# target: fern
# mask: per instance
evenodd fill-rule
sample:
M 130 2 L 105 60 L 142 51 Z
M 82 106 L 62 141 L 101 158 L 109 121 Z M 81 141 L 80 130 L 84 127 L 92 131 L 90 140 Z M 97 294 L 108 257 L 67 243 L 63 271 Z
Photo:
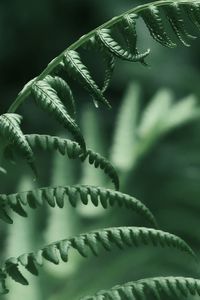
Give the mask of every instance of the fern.
M 116 189 L 118 190 L 119 188 L 119 179 L 117 173 L 111 163 L 106 159 L 99 154 L 94 152 L 90 149 L 87 149 L 86 152 L 82 150 L 80 146 L 76 143 L 71 141 L 72 140 L 63 139 L 55 136 L 41 135 L 26 135 L 26 138 L 31 146 L 31 147 L 36 148 L 38 148 L 42 150 L 50 151 L 54 150 L 59 151 L 59 153 L 63 155 L 67 154 L 67 155 L 70 159 L 74 159 L 79 158 L 80 160 L 84 162 L 88 157 L 88 162 L 96 168 L 100 167 L 110 178 L 114 184 Z
M 149 49 L 141 53 L 138 49 L 137 19 L 142 18 L 154 40 L 167 47 L 173 48 L 177 45 L 168 31 L 170 27 L 183 45 L 190 46 L 187 40 L 196 38 L 187 32 L 185 18 L 185 12 L 193 24 L 200 30 L 200 2 L 195 0 L 167 1 L 162 0 L 153 3 L 141 5 L 126 12 L 119 16 L 114 18 L 82 37 L 49 63 L 46 69 L 38 76 L 26 84 L 10 107 L 7 113 L 0 116 L 0 133 L 3 138 L 1 151 L 10 154 L 18 150 L 35 171 L 33 148 L 49 151 L 55 150 L 67 155 L 70 159 L 78 158 L 84 162 L 87 157 L 90 164 L 101 168 L 110 178 L 119 190 L 119 181 L 117 173 L 109 161 L 86 147 L 85 141 L 75 118 L 75 100 L 68 79 L 70 77 L 81 85 L 92 98 L 96 107 L 103 103 L 110 109 L 110 103 L 104 95 L 111 81 L 116 59 L 147 64 L 145 60 L 150 53 Z M 1 294 L 8 292 L 5 284 L 8 276 L 25 286 L 29 283 L 21 272 L 20 267 L 24 267 L 34 275 L 38 275 L 38 266 L 42 266 L 44 259 L 59 265 L 59 254 L 63 261 L 68 262 L 69 249 L 73 248 L 86 258 L 89 249 L 97 256 L 99 244 L 111 252 L 113 244 L 121 249 L 132 246 L 149 245 L 160 247 L 176 248 L 195 257 L 195 255 L 191 249 L 183 240 L 172 234 L 160 230 L 141 227 L 113 227 L 79 235 L 79 236 L 55 242 L 34 253 L 26 253 L 18 257 L 5 260 L 0 271 Z M 59 186 L 55 187 L 45 187 L 9 195 L 5 194 L 0 194 L 0 217 L 8 223 L 12 223 L 12 219 L 6 210 L 10 209 L 23 217 L 27 216 L 26 207 L 36 208 L 45 202 L 51 207 L 63 208 L 66 198 L 73 208 L 81 201 L 85 206 L 90 202 L 95 206 L 101 205 L 105 209 L 116 205 L 138 213 L 144 217 L 152 226 L 157 227 L 156 220 L 148 208 L 137 199 L 126 194 L 101 187 L 85 186 Z M 149 295 L 160 300 L 161 292 L 169 296 L 183 296 L 199 294 L 199 281 L 194 279 L 170 277 L 166 278 L 145 279 L 115 287 L 108 291 L 99 292 L 96 296 L 83 298 L 88 299 L 145 299 Z M 138 128 L 138 137 L 144 143 L 140 145 L 139 152 L 143 153 L 149 149 L 153 139 L 156 139 L 171 129 L 191 119 L 197 118 L 200 114 L 194 112 L 196 102 L 191 99 L 173 107 L 169 121 L 165 120 L 161 122 L 161 112 L 152 121 L 151 117 L 155 107 L 157 112 L 158 104 L 156 100 L 147 110 Z M 44 135 L 24 135 L 20 128 L 21 117 L 14 113 L 31 94 L 37 105 L 47 112 L 72 134 L 75 142 L 57 137 Z M 105 74 L 102 87 L 96 83 L 87 65 L 81 57 L 81 51 L 89 52 L 96 50 L 100 52 L 105 68 Z M 177 120 L 174 115 L 183 110 L 188 106 L 188 114 L 184 114 Z M 162 125 L 152 138 L 150 133 L 154 130 L 158 122 Z M 167 100 L 165 109 L 168 113 L 171 103 Z M 127 125 L 122 131 L 121 136 L 126 131 Z M 66 78 L 61 78 L 64 73 Z M 149 139 L 145 140 L 146 134 Z
M 126 299 L 130 300 L 135 299 L 137 300 L 142 299 L 149 299 L 149 296 L 153 296 L 154 299 L 160 300 L 162 296 L 172 297 L 176 297 L 176 299 L 183 297 L 193 296 L 196 295 L 200 295 L 200 282 L 198 279 L 179 277 L 158 277 L 154 278 L 150 278 L 141 280 L 134 282 L 126 283 L 125 285 L 113 287 L 111 290 L 99 292 L 94 296 L 84 297 L 80 300 L 89 300 L 110 299 L 115 300 L 115 299 L 119 300 Z
M 58 99 L 57 93 L 51 86 L 49 83 L 44 80 L 42 81 L 38 81 L 34 84 L 32 88 L 32 92 L 38 104 L 39 105 L 45 110 L 46 110 L 52 114 L 60 123 L 72 133 L 77 141 L 84 150 L 85 150 L 85 143 L 80 131 L 80 130 L 75 122 L 70 116 L 59 98 Z
M 20 128 L 20 125 L 22 117 L 20 115 L 12 113 L 7 113 L 0 116 L 0 134 L 4 141 L 1 146 L 4 145 L 3 150 L 2 148 L 3 153 L 7 144 L 11 143 L 12 147 L 16 148 L 27 161 L 35 173 L 36 174 L 37 174 L 34 163 L 34 155 L 32 150 L 30 146 L 22 132 Z
M 6 205 L 12 209 L 21 216 L 26 217 L 27 215 L 24 207 L 28 205 L 32 208 L 42 205 L 44 201 L 48 203 L 51 207 L 55 207 L 56 203 L 60 208 L 64 208 L 64 201 L 66 197 L 67 197 L 70 204 L 74 207 L 76 207 L 79 200 L 86 206 L 90 200 L 94 206 L 98 206 L 99 202 L 105 209 L 116 204 L 120 207 L 125 206 L 125 208 L 135 211 L 144 216 L 149 222 L 153 227 L 157 227 L 155 219 L 151 212 L 138 200 L 132 197 L 122 193 L 111 190 L 98 187 L 84 186 L 71 186 L 67 187 L 44 188 L 16 194 L 6 195 L 4 194 L 0 195 L 1 206 L 1 213 L 0 217 L 5 221 L 11 223 L 12 221 L 9 217 L 6 212 Z
M 59 255 L 64 262 L 68 262 L 68 256 L 70 248 L 74 248 L 84 257 L 88 257 L 88 248 L 94 255 L 98 256 L 98 243 L 107 251 L 111 251 L 113 244 L 122 250 L 126 246 L 136 246 L 152 244 L 154 246 L 173 247 L 190 254 L 195 257 L 194 253 L 186 243 L 176 236 L 158 230 L 145 228 L 123 227 L 118 228 L 110 228 L 80 235 L 80 236 L 65 240 L 59 241 L 49 245 L 35 253 L 24 254 L 16 258 L 11 258 L 5 261 L 0 272 L 5 275 L 4 279 L 8 275 L 14 280 L 23 285 L 27 285 L 28 282 L 19 269 L 19 265 L 21 265 L 34 275 L 38 276 L 38 271 L 37 267 L 43 265 L 43 258 L 54 264 L 59 265 Z

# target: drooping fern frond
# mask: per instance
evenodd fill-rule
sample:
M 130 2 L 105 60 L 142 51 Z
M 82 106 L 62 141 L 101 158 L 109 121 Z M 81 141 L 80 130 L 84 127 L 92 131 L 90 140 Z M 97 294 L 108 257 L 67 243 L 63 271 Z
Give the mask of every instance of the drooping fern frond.
M 176 3 L 175 3 L 170 6 L 166 8 L 166 14 L 169 21 L 173 29 L 173 30 L 178 38 L 183 44 L 183 45 L 187 47 L 190 46 L 187 41 L 187 39 L 195 39 L 196 37 L 188 33 L 185 27 L 185 23 L 183 18 L 182 17 L 182 11 L 178 4 Z
M 36 169 L 34 163 L 34 155 L 32 150 L 29 144 L 20 128 L 21 121 L 22 117 L 20 115 L 12 113 L 7 113 L 0 116 L 0 135 L 2 140 L 1 142 L 1 146 L 4 145 L 2 151 L 4 151 L 6 146 L 9 144 L 13 149 L 13 151 L 17 149 L 20 154 L 25 158 L 33 170 L 35 174 L 37 174 Z
M 68 71 L 69 75 L 83 86 L 93 98 L 96 107 L 100 102 L 110 106 L 103 93 L 107 88 L 110 81 L 113 68 L 113 59 L 118 58 L 133 61 L 139 61 L 145 64 L 144 59 L 149 53 L 149 50 L 140 54 L 137 47 L 137 40 L 138 36 L 136 28 L 137 19 L 141 17 L 144 21 L 153 38 L 164 46 L 172 48 L 176 46 L 176 44 L 171 37 L 164 19 L 168 20 L 172 30 L 184 45 L 188 45 L 186 39 L 193 39 L 194 37 L 187 33 L 185 22 L 185 11 L 191 22 L 200 30 L 200 4 L 199 0 L 184 0 L 178 1 L 170 0 L 168 1 L 162 0 L 153 3 L 141 5 L 126 12 L 121 15 L 110 20 L 104 24 L 85 35 L 65 50 L 57 57 L 50 62 L 45 70 L 37 77 L 30 82 L 19 94 L 17 98 L 10 108 L 8 112 L 15 112 L 18 107 L 25 101 L 32 91 L 35 84 L 44 80 L 47 75 L 57 74 L 58 76 L 61 70 Z M 103 89 L 99 88 L 98 85 L 92 77 L 88 68 L 81 59 L 79 49 L 83 48 L 89 51 L 86 46 L 90 42 L 94 43 L 92 48 L 100 49 L 103 54 L 104 62 L 106 57 L 107 65 Z M 124 46 L 111 34 L 117 29 L 122 32 L 122 36 L 126 46 Z M 106 56 L 109 52 L 112 56 Z M 55 110 L 55 116 L 57 115 Z
M 85 143 L 80 130 L 78 126 L 68 113 L 67 110 L 58 96 L 57 92 L 53 89 L 49 83 L 44 80 L 42 81 L 38 81 L 33 84 L 32 88 L 32 92 L 35 99 L 38 105 L 44 110 L 48 112 L 53 116 L 66 128 L 71 132 L 75 139 L 84 150 L 86 149 Z M 64 90 L 63 86 L 61 90 Z M 57 79 L 54 80 L 57 81 Z
M 64 62 L 66 69 L 69 73 L 71 77 L 72 75 L 76 80 L 80 81 L 81 85 L 86 89 L 93 98 L 94 103 L 98 108 L 98 102 L 106 104 L 109 108 L 110 106 L 108 102 L 103 95 L 102 91 L 100 89 L 92 78 L 87 68 L 83 63 L 81 60 L 80 56 L 77 51 L 71 50 L 70 50 L 65 53 Z
M 136 53 L 138 52 L 132 53 L 127 50 L 129 49 L 124 49 L 119 43 L 112 38 L 110 29 L 101 29 L 97 31 L 97 40 L 101 42 L 107 49 L 117 57 L 123 60 L 131 61 L 132 62 L 136 62 L 144 60 L 144 59 L 150 52 L 150 50 L 147 50 L 145 53 L 141 54 Z
M 63 103 L 71 117 L 74 118 L 76 114 L 75 100 L 74 99 L 73 94 L 69 86 L 65 80 L 58 76 L 51 76 L 49 75 L 45 77 L 44 81 L 45 81 L 56 91 L 58 96 Z
M 101 205 L 105 209 L 116 206 L 123 207 L 131 211 L 135 211 L 146 219 L 153 227 L 157 227 L 156 221 L 154 217 L 147 207 L 134 197 L 112 190 L 99 187 L 87 186 L 83 186 L 76 186 L 50 187 L 42 188 L 25 192 L 7 195 L 3 194 L 0 195 L 0 218 L 8 223 L 12 223 L 12 219 L 8 216 L 7 209 L 8 207 L 21 216 L 25 217 L 27 216 L 26 209 L 25 209 L 27 205 L 33 208 L 40 206 L 45 202 L 50 206 L 54 208 L 56 204 L 59 208 L 64 208 L 64 203 L 67 199 L 73 207 L 76 207 L 79 202 L 81 202 L 86 205 L 90 202 L 95 206 Z
M 60 241 L 53 243 L 34 253 L 23 254 L 17 258 L 10 258 L 6 260 L 1 269 L 1 273 L 5 275 L 3 281 L 5 285 L 5 279 L 8 275 L 14 280 L 21 284 L 26 285 L 28 284 L 28 282 L 19 269 L 20 264 L 21 265 L 34 275 L 38 276 L 38 266 L 42 266 L 44 259 L 57 265 L 60 263 L 59 255 L 64 262 L 68 261 L 69 252 L 70 248 L 74 248 L 78 253 L 84 257 L 88 257 L 88 250 L 98 257 L 99 245 L 103 247 L 106 251 L 111 251 L 112 247 L 115 246 L 120 249 L 124 249 L 126 247 L 134 247 L 152 245 L 155 247 L 163 247 L 176 248 L 181 251 L 185 252 L 195 258 L 194 254 L 190 247 L 181 239 L 169 233 L 158 230 L 141 227 L 115 227 L 111 228 L 103 229 L 89 233 L 83 234 L 73 238 Z
M 32 134 L 30 135 L 26 135 L 26 139 L 33 149 L 38 148 L 42 150 L 49 151 L 55 150 L 60 152 L 59 153 L 63 155 L 67 154 L 70 159 L 79 159 L 84 162 L 88 158 L 89 163 L 97 168 L 101 168 L 110 178 L 114 184 L 116 189 L 119 190 L 119 179 L 116 170 L 108 160 L 99 154 L 95 152 L 90 149 L 83 151 L 80 146 L 76 143 L 70 140 L 61 138 L 55 136 L 43 135 L 36 135 Z
M 142 300 L 152 299 L 161 300 L 164 295 L 169 299 L 185 299 L 191 296 L 191 297 L 196 295 L 200 297 L 200 280 L 198 279 L 182 277 L 156 277 L 154 278 L 149 278 L 127 283 L 123 285 L 116 286 L 109 290 L 104 290 L 99 292 L 93 296 L 89 296 L 81 298 L 80 300 L 108 300 L 106 299 L 115 300 L 133 300 L 133 299 L 137 300 L 144 299 Z

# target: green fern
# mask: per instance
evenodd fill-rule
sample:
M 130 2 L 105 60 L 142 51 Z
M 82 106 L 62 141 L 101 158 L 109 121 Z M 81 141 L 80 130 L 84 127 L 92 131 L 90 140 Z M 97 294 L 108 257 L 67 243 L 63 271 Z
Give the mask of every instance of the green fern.
M 162 300 L 161 296 L 166 296 L 170 298 L 182 299 L 189 296 L 200 295 L 200 280 L 191 278 L 177 277 L 154 277 L 156 278 L 151 278 L 139 280 L 135 282 L 130 282 L 120 286 L 113 287 L 111 290 L 98 292 L 95 296 L 84 297 L 79 300 L 96 300 L 105 299 L 120 300 L 125 299 L 130 300 L 135 299 L 137 300 L 142 299 L 147 300 L 151 295 L 155 299 Z
M 63 155 L 67 154 L 70 159 L 79 159 L 83 162 L 88 159 L 89 164 L 93 165 L 97 168 L 102 169 L 110 178 L 114 184 L 116 189 L 119 190 L 119 179 L 117 173 L 115 169 L 110 162 L 99 154 L 95 152 L 90 149 L 87 149 L 86 152 L 82 150 L 80 146 L 76 143 L 70 140 L 61 138 L 55 136 L 41 135 L 26 135 L 26 138 L 32 148 L 38 148 L 42 150 L 50 151 L 54 150 L 59 151 L 59 153 Z
M 14 280 L 23 285 L 28 285 L 28 282 L 19 269 L 20 264 L 21 265 L 34 275 L 38 276 L 38 266 L 42 266 L 44 259 L 54 264 L 58 265 L 60 261 L 59 259 L 59 255 L 64 262 L 68 262 L 68 256 L 70 248 L 74 248 L 76 250 L 84 257 L 88 257 L 88 249 L 95 255 L 98 256 L 98 245 L 100 244 L 106 251 L 111 251 L 113 245 L 117 246 L 120 250 L 126 247 L 145 245 L 151 244 L 155 247 L 159 246 L 176 248 L 189 254 L 195 257 L 194 253 L 184 241 L 177 237 L 168 233 L 153 229 L 132 227 L 120 227 L 118 228 L 110 228 L 92 232 L 93 233 L 82 234 L 77 237 L 65 240 L 59 241 L 49 245 L 42 249 L 34 253 L 23 254 L 17 258 L 11 258 L 5 261 L 0 272 L 6 276 L 3 279 L 3 284 L 5 284 L 5 279 L 8 275 Z
M 65 199 L 67 198 L 70 204 L 75 208 L 80 200 L 84 205 L 87 205 L 89 201 L 95 206 L 101 205 L 105 209 L 111 206 L 111 207 L 117 205 L 120 207 L 124 207 L 129 210 L 129 209 L 137 212 L 146 218 L 153 227 L 157 227 L 157 225 L 154 217 L 147 207 L 138 200 L 128 195 L 108 189 L 98 187 L 86 186 L 65 186 L 67 187 L 43 188 L 15 194 L 6 195 L 4 194 L 0 195 L 0 202 L 1 200 L 0 209 L 1 214 L 0 216 L 3 220 L 9 223 L 13 223 L 6 211 L 6 207 L 9 207 L 21 216 L 25 217 L 27 216 L 25 208 L 28 204 L 31 208 L 35 208 L 42 205 L 45 200 L 49 206 L 54 207 L 56 205 L 61 208 L 63 208 Z
M 169 26 L 185 47 L 189 45 L 187 40 L 195 38 L 187 32 L 185 21 L 185 12 L 196 27 L 200 30 L 200 2 L 195 0 L 166 1 L 162 0 L 153 3 L 141 5 L 110 20 L 104 24 L 82 37 L 49 63 L 44 71 L 25 86 L 9 109 L 7 114 L 0 116 L 0 133 L 3 138 L 2 151 L 7 150 L 13 152 L 12 146 L 17 149 L 34 169 L 34 155 L 32 149 L 36 147 L 48 151 L 57 150 L 62 154 L 67 154 L 69 158 L 78 158 L 84 161 L 88 157 L 89 163 L 101 168 L 108 174 L 118 190 L 119 182 L 117 174 L 114 168 L 107 160 L 91 150 L 86 148 L 85 141 L 75 119 L 75 103 L 71 87 L 62 77 L 64 73 L 80 84 L 91 96 L 96 107 L 101 103 L 110 108 L 110 104 L 104 95 L 110 83 L 116 59 L 146 64 L 145 58 L 149 55 L 150 50 L 141 53 L 138 49 L 138 35 L 136 27 L 138 18 L 143 19 L 153 39 L 165 47 L 174 48 L 176 44 L 168 31 Z M 181 239 L 171 234 L 160 230 L 141 227 L 114 227 L 80 235 L 73 238 L 55 242 L 36 252 L 24 254 L 16 258 L 7 259 L 0 270 L 1 294 L 8 292 L 5 283 L 8 276 L 24 285 L 28 284 L 27 279 L 23 276 L 19 267 L 23 266 L 34 275 L 38 275 L 38 266 L 43 266 L 43 259 L 59 265 L 59 255 L 64 262 L 68 261 L 69 248 L 75 248 L 82 256 L 86 257 L 89 249 L 97 256 L 99 244 L 109 251 L 114 245 L 121 249 L 132 246 L 148 245 L 175 248 L 196 257 L 189 246 Z M 12 224 L 12 219 L 7 212 L 9 208 L 21 216 L 27 217 L 26 206 L 33 208 L 40 206 L 45 202 L 50 206 L 63 208 L 66 198 L 74 208 L 79 201 L 86 205 L 90 202 L 95 206 L 100 205 L 106 209 L 115 205 L 137 212 L 148 220 L 150 224 L 157 227 L 155 218 L 145 205 L 135 198 L 119 192 L 99 187 L 85 186 L 60 186 L 53 188 L 49 187 L 8 195 L 4 194 L 0 195 L 0 217 L 5 221 Z M 143 279 L 139 281 L 115 287 L 109 291 L 103 291 L 92 297 L 87 297 L 83 299 L 134 299 L 145 299 L 149 294 L 160 300 L 161 291 L 168 296 L 183 296 L 200 294 L 199 281 L 194 279 L 170 277 L 164 278 Z M 19 127 L 21 117 L 14 113 L 31 94 L 34 98 L 37 104 L 45 111 L 49 113 L 65 128 L 72 134 L 76 142 L 71 141 L 57 137 L 36 135 L 24 135 Z M 185 107 L 189 107 L 189 112 L 176 120 L 173 115 L 182 110 L 182 105 L 176 105 L 171 111 L 169 123 L 165 118 L 162 123 L 160 114 L 151 122 L 149 110 L 154 110 L 154 105 L 149 107 L 138 129 L 138 137 L 142 142 L 137 150 L 140 154 L 145 152 L 160 135 L 185 122 L 191 117 L 196 103 L 190 100 L 182 103 L 185 112 Z M 88 52 L 96 50 L 100 51 L 105 67 L 105 74 L 102 87 L 98 85 L 91 75 L 89 68 L 82 60 L 80 50 Z M 166 112 L 170 111 L 171 102 L 166 100 Z M 155 133 L 157 123 L 162 124 Z M 192 119 L 200 115 L 194 113 Z M 145 140 L 147 135 L 150 140 Z M 165 25 L 167 19 L 169 24 Z M 156 100 L 156 110 L 158 104 Z
M 32 87 L 32 92 L 35 99 L 38 105 L 42 107 L 42 109 L 43 109 L 50 113 L 66 128 L 72 133 L 75 139 L 85 151 L 85 147 L 86 149 L 85 143 L 79 128 L 75 121 L 71 118 L 66 109 L 59 98 L 57 92 L 53 89 L 49 83 L 44 80 L 42 81 L 37 81 Z M 57 79 L 55 79 L 56 81 L 57 83 Z
M 11 144 L 11 146 L 18 150 L 19 153 L 26 159 L 28 163 L 36 174 L 37 174 L 34 162 L 34 155 L 32 150 L 28 142 L 22 132 L 20 128 L 21 121 L 22 117 L 20 115 L 12 113 L 7 113 L 0 116 L 0 134 L 3 139 L 1 146 L 1 148 L 3 144 L 3 148 L 2 151 L 4 152 L 5 149 L 8 144 Z

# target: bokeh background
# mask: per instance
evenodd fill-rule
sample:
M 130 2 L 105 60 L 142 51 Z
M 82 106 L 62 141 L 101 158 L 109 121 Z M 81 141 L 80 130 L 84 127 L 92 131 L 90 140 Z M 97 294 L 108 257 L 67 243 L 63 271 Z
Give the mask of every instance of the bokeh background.
M 96 110 L 84 92 L 74 85 L 78 110 L 79 122 L 89 146 L 109 158 L 118 169 L 121 181 L 121 190 L 142 200 L 154 213 L 162 229 L 177 234 L 186 240 L 198 253 L 200 244 L 199 222 L 200 202 L 200 110 L 199 106 L 200 86 L 200 63 L 199 56 L 200 44 L 199 39 L 193 40 L 189 49 L 180 45 L 175 49 L 166 49 L 154 42 L 141 22 L 138 28 L 139 43 L 142 49 L 151 48 L 151 54 L 148 60 L 150 68 L 135 64 L 118 62 L 111 85 L 107 94 L 113 107 L 112 112 L 102 108 Z M 47 0 L 39 1 L 11 0 L 0 0 L 0 84 L 1 114 L 5 112 L 25 83 L 40 73 L 48 63 L 52 59 L 82 35 L 113 17 L 137 5 L 148 1 L 114 0 L 95 0 Z M 72 252 L 70 262 L 59 267 L 46 265 L 39 278 L 30 277 L 30 287 L 21 287 L 16 283 L 10 282 L 11 293 L 1 299 L 9 300 L 22 299 L 36 300 L 48 299 L 53 300 L 76 299 L 83 295 L 124 282 L 151 276 L 176 275 L 199 276 L 199 270 L 189 258 L 174 251 L 159 250 L 148 247 L 134 250 L 115 251 L 110 254 L 102 251 L 100 258 L 82 259 Z M 102 208 L 85 207 L 79 206 L 76 210 L 67 205 L 64 210 L 50 209 L 45 206 L 37 211 L 30 211 L 28 220 L 14 215 L 14 225 L 10 227 L 0 222 L 0 244 L 1 260 L 29 251 L 33 251 L 51 242 L 93 229 L 112 226 L 133 225 L 145 226 L 144 220 L 117 208 L 105 212 Z M 99 171 L 75 161 L 71 161 L 54 153 L 48 154 L 36 153 L 40 176 L 38 182 L 34 182 L 31 172 L 23 161 L 17 159 L 16 166 L 3 161 L 8 172 L 6 176 L 1 174 L 1 193 L 10 193 L 29 189 L 38 186 L 79 184 L 91 184 L 110 187 L 108 179 Z M 31 98 L 18 110 L 23 116 L 23 132 L 28 133 L 48 133 L 68 137 L 60 126 L 36 107 Z M 95 75 L 99 80 L 101 73 L 97 62 L 90 54 L 87 61 L 95 66 Z M 198 36 L 198 32 L 189 24 L 189 29 Z M 124 128 L 124 134 L 120 133 L 120 128 Z

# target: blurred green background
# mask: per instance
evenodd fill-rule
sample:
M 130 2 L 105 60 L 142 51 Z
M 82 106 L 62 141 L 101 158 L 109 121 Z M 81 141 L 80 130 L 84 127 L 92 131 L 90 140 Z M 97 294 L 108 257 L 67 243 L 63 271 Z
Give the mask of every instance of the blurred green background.
M 199 106 L 200 84 L 199 38 L 192 42 L 192 47 L 188 48 L 181 46 L 174 50 L 166 49 L 154 42 L 141 22 L 138 30 L 139 42 L 142 49 L 151 48 L 151 54 L 149 59 L 150 69 L 137 64 L 124 63 L 118 62 L 110 88 L 107 95 L 113 107 L 112 111 L 107 111 L 103 108 L 96 110 L 83 91 L 74 85 L 78 109 L 79 121 L 89 147 L 111 159 L 119 172 L 121 183 L 121 190 L 136 197 L 145 203 L 155 215 L 162 229 L 177 234 L 186 240 L 198 253 L 200 244 L 199 224 L 200 199 L 200 110 Z M 0 64 L 1 76 L 0 83 L 1 113 L 5 112 L 25 83 L 40 73 L 50 60 L 81 36 L 116 15 L 146 1 L 116 0 L 103 1 L 85 0 L 47 0 L 39 1 L 11 0 L 0 0 Z M 175 252 L 144 247 L 140 249 L 134 249 L 109 253 L 102 252 L 99 258 L 82 259 L 72 252 L 70 262 L 59 267 L 46 266 L 39 278 L 30 277 L 30 287 L 22 287 L 10 281 L 11 294 L 1 299 L 9 300 L 22 299 L 37 300 L 48 299 L 53 300 L 76 299 L 83 295 L 124 282 L 151 276 L 174 275 L 199 276 L 199 271 L 188 258 Z M 76 210 L 67 205 L 64 210 L 50 209 L 45 206 L 37 211 L 30 211 L 28 220 L 15 216 L 14 226 L 6 226 L 2 221 L 0 225 L 1 259 L 29 251 L 33 251 L 51 242 L 93 229 L 111 226 L 136 225 L 145 226 L 144 221 L 122 210 L 114 209 L 106 211 L 100 208 L 79 206 Z M 111 187 L 106 176 L 99 171 L 78 162 L 69 160 L 54 153 L 49 154 L 37 153 L 37 159 L 40 175 L 39 182 L 34 182 L 30 171 L 23 161 L 19 161 L 14 165 L 4 162 L 8 171 L 8 175 L 1 175 L 1 193 L 10 193 L 29 189 L 35 186 L 81 184 L 90 184 Z M 19 111 L 24 116 L 23 129 L 25 133 L 46 133 L 67 136 L 56 123 L 37 108 L 30 99 Z M 88 60 L 91 65 L 95 66 L 95 75 L 98 80 L 102 73 L 98 69 L 98 64 L 91 55 Z M 198 34 L 191 25 L 191 32 Z M 121 134 L 120 128 L 124 129 L 125 134 Z

